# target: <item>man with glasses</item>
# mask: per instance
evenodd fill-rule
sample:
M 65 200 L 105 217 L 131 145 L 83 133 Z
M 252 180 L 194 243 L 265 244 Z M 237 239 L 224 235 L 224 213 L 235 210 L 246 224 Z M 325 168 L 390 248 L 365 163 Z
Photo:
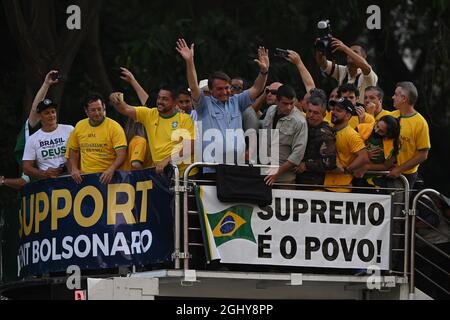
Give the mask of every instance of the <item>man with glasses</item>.
M 252 107 L 255 111 L 257 115 L 260 120 L 264 120 L 267 110 L 272 106 L 276 104 L 276 97 L 278 89 L 279 89 L 283 84 L 279 82 L 275 82 L 266 87 L 264 91 L 256 100 Z
M 240 77 L 233 77 L 231 81 L 231 94 L 234 95 L 242 93 L 244 90 L 244 80 Z

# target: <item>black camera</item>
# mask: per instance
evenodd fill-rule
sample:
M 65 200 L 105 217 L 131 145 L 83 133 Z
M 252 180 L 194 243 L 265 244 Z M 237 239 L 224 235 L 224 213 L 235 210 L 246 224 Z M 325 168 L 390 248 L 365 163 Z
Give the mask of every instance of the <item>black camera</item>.
M 325 54 L 326 55 L 330 55 L 331 53 L 331 44 L 332 38 L 330 21 L 328 20 L 321 20 L 323 21 L 319 21 L 317 26 L 319 31 L 319 39 L 316 41 L 315 46 L 316 50 Z
M 51 74 L 51 79 L 54 81 L 64 81 L 65 79 L 65 77 L 58 72 L 55 72 Z
M 275 51 L 274 56 L 284 58 L 288 57 L 288 53 L 289 54 L 287 50 L 282 49 L 278 48 L 276 48 Z

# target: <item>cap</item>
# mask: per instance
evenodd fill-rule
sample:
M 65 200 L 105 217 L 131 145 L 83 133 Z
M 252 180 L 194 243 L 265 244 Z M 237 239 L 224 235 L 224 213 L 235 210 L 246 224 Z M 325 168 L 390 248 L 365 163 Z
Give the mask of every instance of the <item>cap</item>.
M 53 102 L 53 101 L 49 99 L 45 99 L 38 104 L 37 109 L 36 108 L 37 113 L 41 113 L 44 110 L 51 107 L 57 108 L 57 104 Z
M 345 98 L 341 98 L 336 101 L 330 101 L 329 105 L 333 107 L 338 106 L 342 108 L 348 112 L 353 115 L 356 115 L 356 109 L 352 102 L 349 100 Z

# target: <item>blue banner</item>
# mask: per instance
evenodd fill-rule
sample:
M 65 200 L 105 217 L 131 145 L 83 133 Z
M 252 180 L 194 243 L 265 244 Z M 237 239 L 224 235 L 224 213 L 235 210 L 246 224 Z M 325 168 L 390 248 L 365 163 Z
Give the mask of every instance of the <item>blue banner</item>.
M 173 196 L 169 190 L 170 180 L 165 176 L 156 174 L 152 168 L 147 170 L 128 172 L 116 172 L 110 184 L 102 185 L 99 181 L 100 174 L 96 174 L 83 176 L 83 183 L 78 185 L 69 177 L 40 181 L 26 186 L 23 192 L 22 208 L 19 214 L 19 248 L 17 256 L 18 268 L 18 276 L 21 278 L 57 272 L 65 272 L 69 266 L 77 266 L 82 270 L 95 270 L 122 266 L 155 264 L 169 261 L 174 250 L 173 216 L 171 207 Z

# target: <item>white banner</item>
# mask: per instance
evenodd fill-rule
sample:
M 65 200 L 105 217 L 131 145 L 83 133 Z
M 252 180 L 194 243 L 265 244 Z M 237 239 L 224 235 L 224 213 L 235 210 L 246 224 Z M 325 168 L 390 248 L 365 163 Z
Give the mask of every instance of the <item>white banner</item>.
M 215 186 L 203 186 L 197 188 L 197 195 L 204 236 L 208 243 L 209 257 L 212 261 L 218 259 L 223 263 L 340 268 L 349 268 L 364 269 L 375 266 L 383 270 L 389 270 L 391 211 L 391 197 L 387 195 L 347 194 L 341 193 L 286 190 L 273 190 L 273 205 L 263 208 L 248 204 L 232 204 L 219 202 Z

